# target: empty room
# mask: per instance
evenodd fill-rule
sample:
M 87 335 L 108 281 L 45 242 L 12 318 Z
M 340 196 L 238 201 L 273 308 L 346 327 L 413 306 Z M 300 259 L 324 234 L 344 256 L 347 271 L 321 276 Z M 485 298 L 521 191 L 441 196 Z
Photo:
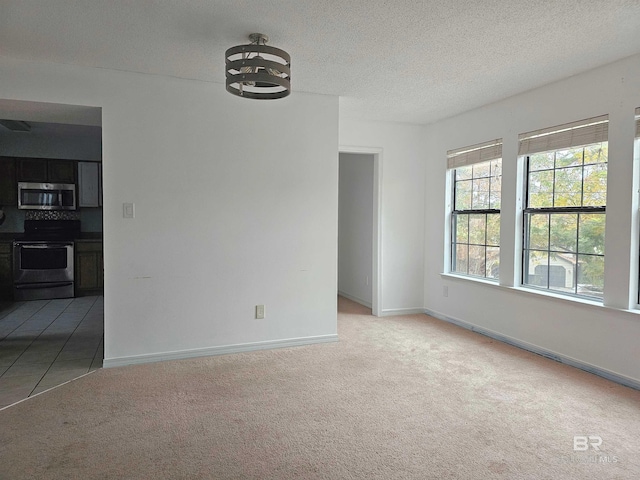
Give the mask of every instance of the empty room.
M 153 0 L 101 2 L 0 0 L 0 307 L 0 479 L 181 478 L 627 479 L 640 477 L 640 6 L 634 1 L 340 1 Z

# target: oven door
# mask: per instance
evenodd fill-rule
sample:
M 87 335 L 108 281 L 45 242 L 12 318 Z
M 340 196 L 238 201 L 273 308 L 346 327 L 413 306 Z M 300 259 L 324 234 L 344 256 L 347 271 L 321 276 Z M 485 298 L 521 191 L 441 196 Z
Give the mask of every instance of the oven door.
M 73 242 L 27 242 L 19 241 L 14 243 L 13 255 L 14 259 L 14 284 L 35 284 L 61 282 L 74 282 Z

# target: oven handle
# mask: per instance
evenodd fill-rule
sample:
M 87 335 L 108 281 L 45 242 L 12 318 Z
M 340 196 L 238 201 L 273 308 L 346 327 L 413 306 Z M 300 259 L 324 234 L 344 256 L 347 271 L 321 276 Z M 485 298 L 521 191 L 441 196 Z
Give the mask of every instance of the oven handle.
M 45 244 L 32 244 L 18 243 L 20 244 L 16 244 L 16 246 L 27 249 L 45 249 L 62 248 L 66 248 L 70 246 L 72 246 L 72 244 L 51 244 L 53 243 Z
M 18 284 L 14 285 L 15 289 L 20 290 L 38 289 L 45 288 L 52 288 L 65 287 L 73 284 L 73 282 L 50 282 L 46 283 L 40 283 Z

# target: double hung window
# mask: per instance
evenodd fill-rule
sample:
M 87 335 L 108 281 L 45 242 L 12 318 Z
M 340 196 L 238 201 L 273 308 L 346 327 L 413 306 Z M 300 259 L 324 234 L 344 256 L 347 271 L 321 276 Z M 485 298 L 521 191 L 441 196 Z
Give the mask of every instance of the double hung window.
M 495 279 L 499 277 L 500 245 L 500 223 L 502 140 L 489 142 L 454 150 L 448 152 L 448 168 L 452 171 L 453 199 L 453 206 L 451 218 L 451 265 L 449 270 L 453 273 Z
M 636 161 L 640 160 L 640 106 L 635 111 L 635 133 L 634 152 L 634 156 Z M 637 302 L 640 306 L 640 277 L 638 279 L 638 293 Z M 640 276 L 640 267 L 638 270 Z
M 603 296 L 604 278 L 606 202 L 608 147 L 608 118 L 606 116 L 519 135 L 519 155 L 526 157 L 526 204 L 524 210 L 524 228 L 522 284 L 566 294 L 599 298 Z

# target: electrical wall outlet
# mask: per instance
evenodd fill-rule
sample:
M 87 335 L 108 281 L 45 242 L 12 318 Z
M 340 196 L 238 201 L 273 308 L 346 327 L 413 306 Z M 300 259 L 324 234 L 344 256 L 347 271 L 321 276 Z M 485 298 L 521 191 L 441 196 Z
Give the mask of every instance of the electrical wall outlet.
M 255 318 L 258 319 L 264 319 L 265 317 L 265 306 L 263 305 L 256 305 L 255 312 Z
M 443 297 L 448 297 L 448 292 L 449 294 L 448 288 L 449 287 L 445 285 L 444 287 L 443 285 Z

